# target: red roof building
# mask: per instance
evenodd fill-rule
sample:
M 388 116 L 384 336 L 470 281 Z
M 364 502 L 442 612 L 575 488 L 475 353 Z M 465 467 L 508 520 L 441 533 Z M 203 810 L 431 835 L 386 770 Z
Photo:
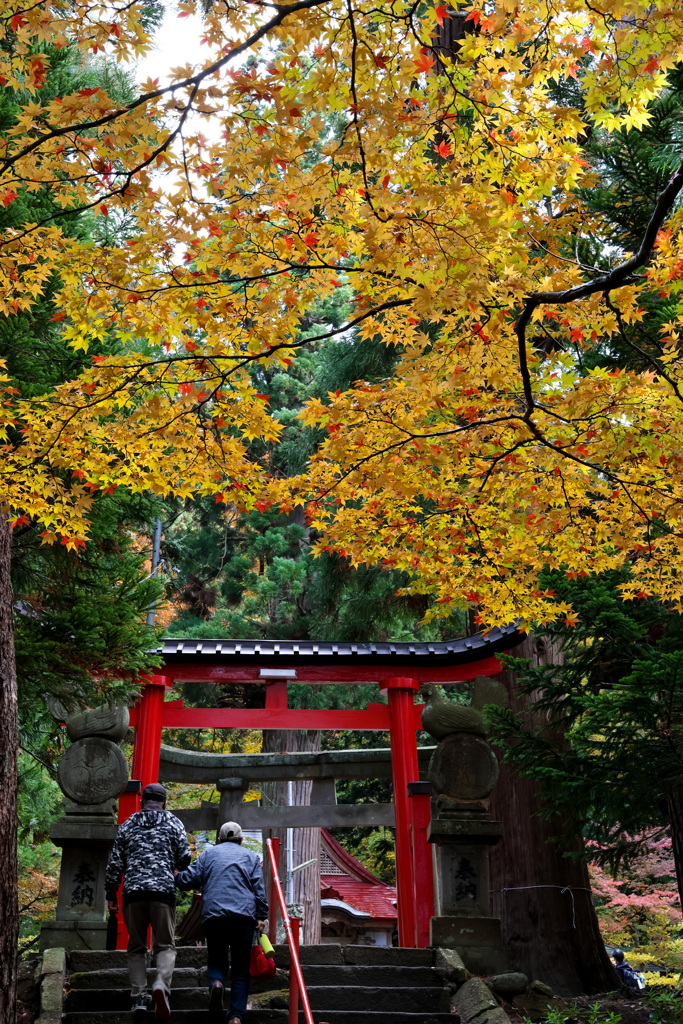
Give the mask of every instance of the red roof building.
M 396 887 L 388 885 L 372 873 L 338 843 L 326 829 L 320 828 L 321 842 L 321 942 L 326 943 L 390 946 L 397 927 L 397 898 Z

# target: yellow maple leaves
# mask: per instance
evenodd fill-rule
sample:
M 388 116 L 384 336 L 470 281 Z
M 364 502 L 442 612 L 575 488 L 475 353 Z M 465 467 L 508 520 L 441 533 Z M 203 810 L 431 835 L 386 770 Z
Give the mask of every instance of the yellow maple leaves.
M 355 561 L 382 561 L 412 574 L 411 588 L 437 596 L 437 611 L 474 602 L 486 623 L 518 616 L 528 622 L 570 612 L 537 584 L 543 566 L 594 572 L 628 561 L 653 593 L 679 599 L 683 441 L 676 322 L 672 322 L 668 355 L 641 373 L 612 374 L 584 366 L 585 348 L 639 322 L 644 288 L 677 298 L 683 265 L 680 215 L 660 202 L 661 240 L 648 239 L 637 267 L 620 253 L 624 271 L 606 283 L 572 257 L 568 244 L 589 229 L 599 238 L 603 227 L 581 199 L 597 178 L 578 145 L 590 122 L 608 128 L 641 126 L 681 52 L 683 10 L 673 2 L 563 0 L 562 7 L 504 0 L 459 12 L 395 1 L 385 7 L 339 0 L 297 0 L 264 13 L 245 0 L 204 13 L 206 56 L 200 67 L 170 68 L 168 81 L 146 82 L 136 100 L 119 108 L 103 89 L 86 89 L 44 104 L 39 98 L 51 43 L 127 61 L 151 45 L 134 6 L 38 3 L 27 12 L 4 0 L 0 16 L 6 47 L 0 55 L 0 77 L 22 97 L 23 109 L 0 154 L 0 198 L 48 186 L 58 207 L 127 218 L 127 236 L 98 245 L 64 238 L 51 223 L 7 232 L 0 257 L 1 311 L 7 316 L 29 307 L 56 271 L 64 337 L 77 353 L 106 338 L 114 353 L 39 400 L 6 397 L 20 430 L 5 447 L 9 501 L 18 514 L 32 514 L 68 543 L 86 535 L 89 491 L 118 485 L 186 496 L 202 491 L 248 507 L 263 499 L 307 502 L 323 546 L 342 550 Z M 275 444 L 280 430 L 258 385 L 260 367 L 287 371 L 301 344 L 338 337 L 350 329 L 397 349 L 396 375 L 309 403 L 302 420 L 325 428 L 327 439 L 301 479 L 270 483 L 248 445 L 256 437 Z M 343 328 L 309 324 L 310 308 L 342 287 L 353 290 L 352 315 Z M 554 82 L 580 81 L 585 107 L 575 110 L 554 99 Z M 446 22 L 454 22 L 454 44 L 443 42 Z

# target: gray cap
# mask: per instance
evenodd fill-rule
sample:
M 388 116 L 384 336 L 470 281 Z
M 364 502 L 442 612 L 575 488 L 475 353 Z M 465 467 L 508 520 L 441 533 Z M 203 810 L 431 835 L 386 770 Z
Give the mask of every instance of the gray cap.
M 239 824 L 233 821 L 230 821 L 223 824 L 220 829 L 218 835 L 217 843 L 222 843 L 228 841 L 236 841 L 243 838 L 243 833 Z

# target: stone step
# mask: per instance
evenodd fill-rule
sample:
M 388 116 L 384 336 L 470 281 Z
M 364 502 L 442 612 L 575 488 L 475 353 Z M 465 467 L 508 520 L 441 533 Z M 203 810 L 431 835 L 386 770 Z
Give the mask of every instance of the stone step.
M 416 1013 L 449 1013 L 450 995 L 449 989 L 440 987 L 393 988 L 379 987 L 372 985 L 350 987 L 325 987 L 307 986 L 307 992 L 312 1009 L 319 1012 L 325 1019 L 328 1011 L 374 1011 Z
M 430 949 L 411 949 L 399 947 L 361 946 L 345 946 L 323 943 L 318 945 L 300 946 L 300 960 L 303 965 L 366 965 L 408 967 L 432 967 L 434 962 L 434 951 Z M 87 971 L 107 971 L 126 967 L 126 951 L 73 950 L 68 953 L 67 965 L 70 971 L 79 973 Z M 206 965 L 206 948 L 193 946 L 177 947 L 176 968 L 200 968 Z M 287 968 L 289 963 L 289 950 L 286 944 L 275 946 L 275 960 L 278 967 Z
M 394 987 L 398 988 L 411 987 L 427 988 L 431 987 L 440 988 L 444 984 L 441 975 L 432 967 L 422 967 L 390 965 L 362 965 L 353 964 L 344 966 L 334 965 L 303 965 L 304 982 L 308 986 L 355 986 Z
M 447 989 L 437 988 L 379 988 L 372 986 L 333 987 L 329 986 L 306 986 L 311 1007 L 324 1014 L 327 1010 L 379 1011 L 428 1012 L 447 1012 L 449 1008 L 449 993 Z M 72 989 L 67 996 L 66 1006 L 67 1012 L 81 1013 L 90 1011 L 95 1012 L 104 1007 L 109 1011 L 125 1011 L 130 1009 L 131 1000 L 129 992 L 125 989 L 84 989 Z M 208 987 L 172 989 L 170 1003 L 172 1012 L 208 1009 L 209 999 Z M 272 990 L 282 989 L 282 985 L 273 980 Z
M 67 965 L 70 972 L 80 973 L 90 971 L 106 971 L 126 967 L 126 952 L 122 950 L 111 951 L 95 950 L 72 950 L 67 953 Z M 338 944 L 320 944 L 300 947 L 300 960 L 302 964 L 328 965 L 343 964 L 342 947 Z M 200 968 L 206 966 L 206 947 L 180 946 L 176 948 L 176 968 Z M 287 968 L 289 962 L 289 949 L 285 943 L 275 946 L 275 959 L 278 966 Z M 367 960 L 350 960 L 349 963 L 372 963 L 385 961 Z M 423 959 L 418 962 L 406 962 L 406 966 L 423 966 Z M 403 950 L 404 953 L 423 953 L 416 950 Z M 376 951 L 371 947 L 367 947 L 372 952 Z
M 307 986 L 354 986 L 438 988 L 442 986 L 442 979 L 435 969 L 430 967 L 414 967 L 355 965 L 309 965 L 303 965 L 304 980 Z M 129 989 L 129 977 L 127 966 L 100 971 L 82 971 L 71 974 L 70 985 L 72 990 Z M 208 986 L 208 974 L 205 968 L 175 968 L 173 976 L 172 989 Z M 287 972 L 279 969 L 275 978 L 250 978 L 250 991 L 257 992 L 268 991 L 274 988 L 286 987 L 288 980 Z M 157 973 L 151 968 L 147 972 L 147 982 L 151 989 Z
M 453 1024 L 454 1016 L 449 1013 L 378 1011 L 357 1011 L 343 1010 L 313 1011 L 315 1024 Z M 129 1011 L 68 1012 L 63 1020 L 63 1024 L 131 1024 L 131 1016 Z M 259 1009 L 247 1011 L 243 1024 L 288 1024 L 288 1010 Z M 172 1024 L 216 1024 L 214 1019 L 207 1010 L 180 1010 L 173 1012 L 171 1019 Z M 303 1013 L 299 1011 L 299 1024 L 305 1024 Z M 155 1018 L 151 1013 L 148 1017 L 148 1024 L 154 1024 Z
M 130 988 L 129 974 L 126 965 L 114 968 L 99 970 L 77 971 L 71 974 L 70 981 L 71 990 L 98 990 L 121 989 L 126 990 Z M 198 987 L 207 983 L 205 968 L 176 968 L 173 975 L 172 988 L 189 988 Z M 147 981 L 150 988 L 156 977 L 156 970 L 150 967 L 147 971 Z
M 361 945 L 350 946 L 339 947 L 343 955 L 343 963 L 350 965 L 366 965 L 412 967 L 430 967 L 434 965 L 434 950 L 430 948 L 424 949 L 414 949 L 399 947 L 365 946 Z M 322 947 L 301 947 L 305 949 L 326 948 Z M 302 959 L 302 963 L 306 962 L 311 963 L 318 962 L 311 960 L 306 961 Z

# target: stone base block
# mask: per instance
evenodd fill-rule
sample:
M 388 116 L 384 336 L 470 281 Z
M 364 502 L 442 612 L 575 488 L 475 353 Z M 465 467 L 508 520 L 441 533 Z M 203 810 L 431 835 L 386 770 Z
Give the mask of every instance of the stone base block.
M 53 920 L 43 922 L 41 926 L 40 943 L 40 951 L 57 947 L 61 947 L 67 950 L 77 949 L 90 950 L 106 950 L 107 930 L 107 922 L 86 922 Z
M 110 814 L 100 814 L 82 813 L 78 815 L 60 819 L 52 823 L 50 827 L 50 837 L 54 844 L 60 846 L 74 845 L 81 846 L 102 846 L 106 848 L 105 859 L 109 849 L 113 845 L 118 829 L 116 822 Z
M 469 972 L 476 975 L 488 975 L 501 973 L 509 969 L 509 961 L 502 943 L 500 920 L 488 917 L 464 916 L 442 916 L 432 918 L 430 924 L 430 945 L 457 950 Z
M 442 844 L 463 844 L 496 845 L 502 834 L 502 826 L 501 822 L 483 818 L 440 818 L 431 820 L 427 834 L 427 842 Z

